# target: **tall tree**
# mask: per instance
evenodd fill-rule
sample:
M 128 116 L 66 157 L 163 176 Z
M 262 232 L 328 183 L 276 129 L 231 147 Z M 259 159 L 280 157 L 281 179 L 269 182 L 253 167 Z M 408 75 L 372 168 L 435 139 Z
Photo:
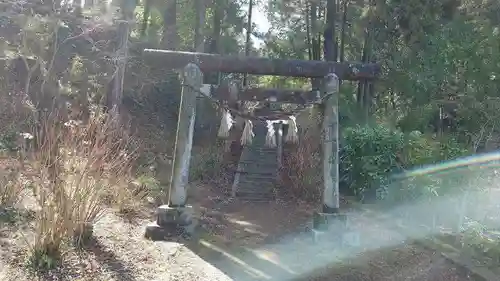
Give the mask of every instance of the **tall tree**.
M 252 18 L 253 4 L 253 0 L 249 0 L 248 8 L 247 21 L 246 33 L 245 52 L 245 56 L 249 56 L 252 42 L 251 43 L 252 27 Z M 243 85 L 247 87 L 247 74 L 244 74 L 243 79 Z
M 161 41 L 161 46 L 169 50 L 177 50 L 179 43 L 179 39 L 177 25 L 177 0 L 167 0 L 165 9 L 163 12 L 163 21 L 164 25 L 163 34 Z

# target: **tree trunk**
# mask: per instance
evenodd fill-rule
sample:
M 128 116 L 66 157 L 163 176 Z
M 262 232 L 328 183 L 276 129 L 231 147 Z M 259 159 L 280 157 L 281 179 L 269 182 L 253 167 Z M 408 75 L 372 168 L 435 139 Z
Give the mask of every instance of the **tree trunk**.
M 177 13 L 177 0 L 167 0 L 166 8 L 163 13 L 163 19 L 164 29 L 161 41 L 161 46 L 166 49 L 171 50 L 175 50 L 178 48 L 179 38 L 177 28 L 177 23 L 176 19 Z
M 117 65 L 114 72 L 111 87 L 111 96 L 109 100 L 108 109 L 112 109 L 112 114 L 117 121 L 118 115 L 121 110 L 123 91 L 123 87 L 128 54 L 128 43 L 130 31 L 130 23 L 133 19 L 133 12 L 136 5 L 130 6 L 125 3 L 121 6 L 122 18 L 119 24 L 118 30 L 118 34 L 120 38 L 119 47 L 117 54 L 118 59 L 117 61 Z
M 142 23 L 141 30 L 141 37 L 145 37 L 147 32 L 149 18 L 151 11 L 152 0 L 145 0 L 144 3 L 144 7 Z
M 195 9 L 197 16 L 195 27 L 194 48 L 195 53 L 196 52 L 203 52 L 204 50 L 204 28 L 205 24 L 206 6 L 206 2 L 203 0 L 196 0 L 195 3 Z
M 245 56 L 249 56 L 250 55 L 251 43 L 252 23 L 253 0 L 249 0 L 248 12 L 247 23 L 246 37 L 245 48 Z M 247 82 L 248 75 L 245 73 L 243 77 L 243 86 L 247 86 L 248 80 Z
M 343 0 L 343 10 L 341 28 L 340 48 L 339 57 L 339 61 L 344 63 L 345 59 L 345 46 L 346 42 L 345 41 L 347 25 L 347 16 L 348 0 Z
M 324 41 L 324 56 L 326 61 L 337 61 L 338 55 L 338 48 L 336 32 L 336 0 L 328 0 L 327 5 L 326 28 L 325 28 L 323 37 Z
M 310 2 L 308 1 L 306 1 L 306 9 L 305 13 L 306 21 L 306 40 L 307 40 L 306 44 L 308 47 L 308 58 L 309 60 L 313 60 L 311 34 L 311 21 L 310 12 L 311 14 Z
M 216 54 L 220 53 L 220 42 L 221 32 L 222 6 L 221 8 L 222 0 L 213 0 L 212 8 L 214 12 L 213 19 L 213 32 L 207 43 L 209 44 L 206 48 L 208 51 L 208 53 Z M 204 71 L 204 84 L 209 84 L 213 85 L 215 84 L 219 84 L 219 72 L 208 72 Z M 211 93 L 215 89 L 211 86 Z

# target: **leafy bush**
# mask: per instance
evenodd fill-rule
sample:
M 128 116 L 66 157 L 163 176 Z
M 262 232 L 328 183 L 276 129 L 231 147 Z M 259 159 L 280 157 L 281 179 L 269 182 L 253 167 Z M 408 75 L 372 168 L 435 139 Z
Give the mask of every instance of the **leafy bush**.
M 404 150 L 405 143 L 404 134 L 398 131 L 393 131 L 381 125 L 375 126 L 358 126 L 345 129 L 343 133 L 345 140 L 342 148 L 342 152 L 340 164 L 340 169 L 343 173 L 344 179 L 357 197 L 363 198 L 367 192 L 377 190 L 378 187 L 387 185 L 387 179 L 389 174 L 402 170 L 400 157 L 400 152 Z
M 391 175 L 400 174 L 411 168 L 434 163 L 443 160 L 453 159 L 466 154 L 467 150 L 462 147 L 453 138 L 442 142 L 431 140 L 424 135 L 417 131 L 406 134 L 398 130 L 394 130 L 380 124 L 378 125 L 370 125 L 358 126 L 345 129 L 343 133 L 344 139 L 341 154 L 340 169 L 343 181 L 347 183 L 348 188 L 357 196 L 363 200 L 366 196 L 379 199 L 390 197 L 394 200 L 416 198 L 426 194 L 437 194 L 436 189 L 442 179 L 426 175 L 412 177 L 399 182 L 391 182 Z
M 484 225 L 477 221 L 469 220 L 463 227 L 462 231 L 458 235 L 461 248 L 466 251 L 469 255 L 478 256 L 485 260 L 487 265 L 497 265 L 500 261 L 500 236 L 498 232 L 490 230 Z

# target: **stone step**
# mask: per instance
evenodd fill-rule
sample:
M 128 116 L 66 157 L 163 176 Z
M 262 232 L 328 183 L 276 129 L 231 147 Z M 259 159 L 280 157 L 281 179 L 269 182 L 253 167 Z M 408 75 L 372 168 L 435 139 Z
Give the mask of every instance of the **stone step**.
M 274 155 L 278 155 L 278 152 L 276 148 L 269 149 L 267 148 L 255 148 L 247 147 L 242 155 L 250 154 L 253 155 L 270 155 L 268 154 Z
M 271 149 L 258 147 L 252 148 L 253 147 L 248 147 L 244 149 L 244 152 L 250 154 L 277 154 L 277 149 L 275 148 Z
M 278 154 L 276 151 L 254 151 L 248 150 L 250 151 L 245 151 L 241 154 L 243 158 L 248 157 L 274 157 L 276 158 Z
M 240 173 L 240 177 L 239 178 L 241 182 L 246 181 L 246 182 L 261 183 L 263 184 L 268 183 L 274 183 L 277 181 L 277 177 L 275 175 L 271 176 L 271 175 L 260 174 L 244 173 Z
M 240 179 L 241 178 L 247 178 L 253 181 L 261 182 L 262 181 L 272 181 L 276 179 L 278 175 L 277 171 L 275 170 L 266 170 L 250 169 L 246 169 L 248 170 L 238 171 Z
M 274 188 L 271 186 L 256 188 L 252 188 L 252 187 L 248 185 L 243 185 L 245 186 L 238 186 L 236 190 L 237 194 L 238 192 L 242 193 L 260 195 L 270 194 L 274 193 Z
M 275 196 L 274 192 L 264 193 L 257 193 L 241 191 L 237 191 L 236 193 L 236 197 L 240 199 L 240 200 L 256 202 L 267 202 L 275 200 Z
M 250 171 L 250 172 L 243 170 L 234 169 L 234 172 L 240 174 L 240 177 L 247 174 L 258 175 L 266 177 L 277 177 L 277 171 Z
M 276 181 L 278 173 L 277 148 L 265 147 L 265 139 L 267 131 L 265 127 L 257 123 L 254 127 L 254 132 L 255 136 L 251 145 L 245 147 L 242 152 L 238 166 L 235 173 L 239 173 L 238 180 L 236 187 L 235 194 L 240 200 L 256 202 L 268 202 L 275 199 L 275 193 Z
M 244 183 L 239 183 L 236 188 L 237 191 L 243 191 L 257 193 L 266 193 L 274 191 L 276 187 L 276 185 L 272 184 L 258 184 L 247 182 L 242 182 Z
M 244 163 L 240 163 L 236 168 L 236 172 L 242 173 L 253 174 L 264 174 L 277 175 L 278 173 L 278 165 L 264 165 L 254 164 Z
M 274 188 L 276 185 L 276 180 L 275 178 L 271 179 L 257 178 L 247 177 L 247 175 L 245 174 L 240 174 L 239 178 L 238 183 L 239 186 L 248 185 L 252 185 L 258 188 L 270 187 Z
M 243 180 L 255 182 L 276 182 L 277 180 L 276 176 L 272 175 L 274 176 L 259 174 L 243 173 L 241 174 L 240 175 L 240 180 Z
M 277 148 L 275 147 L 268 147 L 264 145 L 266 144 L 260 145 L 256 145 L 258 144 L 254 145 L 253 145 L 246 147 L 249 151 L 254 152 L 277 152 Z
M 240 159 L 243 160 L 254 160 L 258 161 L 265 160 L 277 161 L 278 154 L 277 153 L 265 152 L 260 153 L 252 152 L 243 152 Z
M 239 163 L 241 167 L 256 167 L 256 166 L 268 168 L 277 168 L 277 164 L 276 161 L 268 160 L 267 161 L 263 160 L 258 160 L 242 159 Z
M 244 146 L 244 149 L 254 150 L 258 150 L 264 147 L 266 147 L 265 144 L 265 140 L 254 139 L 252 142 L 252 144 Z
M 277 166 L 278 164 L 276 158 L 274 161 L 268 158 L 266 162 L 265 160 L 267 159 L 250 159 L 241 158 L 239 162 L 239 164 L 243 164 L 246 166 Z
M 274 183 L 270 182 L 264 183 L 266 182 L 255 182 L 243 181 L 239 180 L 237 187 L 237 190 L 243 190 L 250 191 L 258 193 L 262 192 L 266 192 L 274 190 L 276 186 Z
M 277 166 L 276 159 L 273 160 L 264 158 L 265 159 L 241 159 L 239 163 L 240 164 L 247 166 L 264 166 L 270 168 L 278 167 Z

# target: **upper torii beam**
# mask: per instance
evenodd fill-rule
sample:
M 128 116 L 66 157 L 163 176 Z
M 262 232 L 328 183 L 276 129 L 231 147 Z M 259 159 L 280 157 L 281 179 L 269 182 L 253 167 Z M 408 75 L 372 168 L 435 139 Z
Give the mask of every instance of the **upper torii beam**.
M 194 63 L 198 65 L 203 72 L 245 73 L 256 75 L 267 75 L 297 77 L 319 78 L 331 73 L 336 74 L 339 79 L 355 81 L 360 80 L 369 80 L 376 79 L 380 71 L 380 65 L 373 63 L 368 63 L 346 62 L 342 63 L 327 61 L 297 60 L 277 59 L 257 57 L 229 56 L 214 54 L 175 51 L 152 49 L 145 49 L 143 52 L 144 59 L 147 64 L 154 67 L 175 69 L 173 68 L 182 68 L 190 63 Z

